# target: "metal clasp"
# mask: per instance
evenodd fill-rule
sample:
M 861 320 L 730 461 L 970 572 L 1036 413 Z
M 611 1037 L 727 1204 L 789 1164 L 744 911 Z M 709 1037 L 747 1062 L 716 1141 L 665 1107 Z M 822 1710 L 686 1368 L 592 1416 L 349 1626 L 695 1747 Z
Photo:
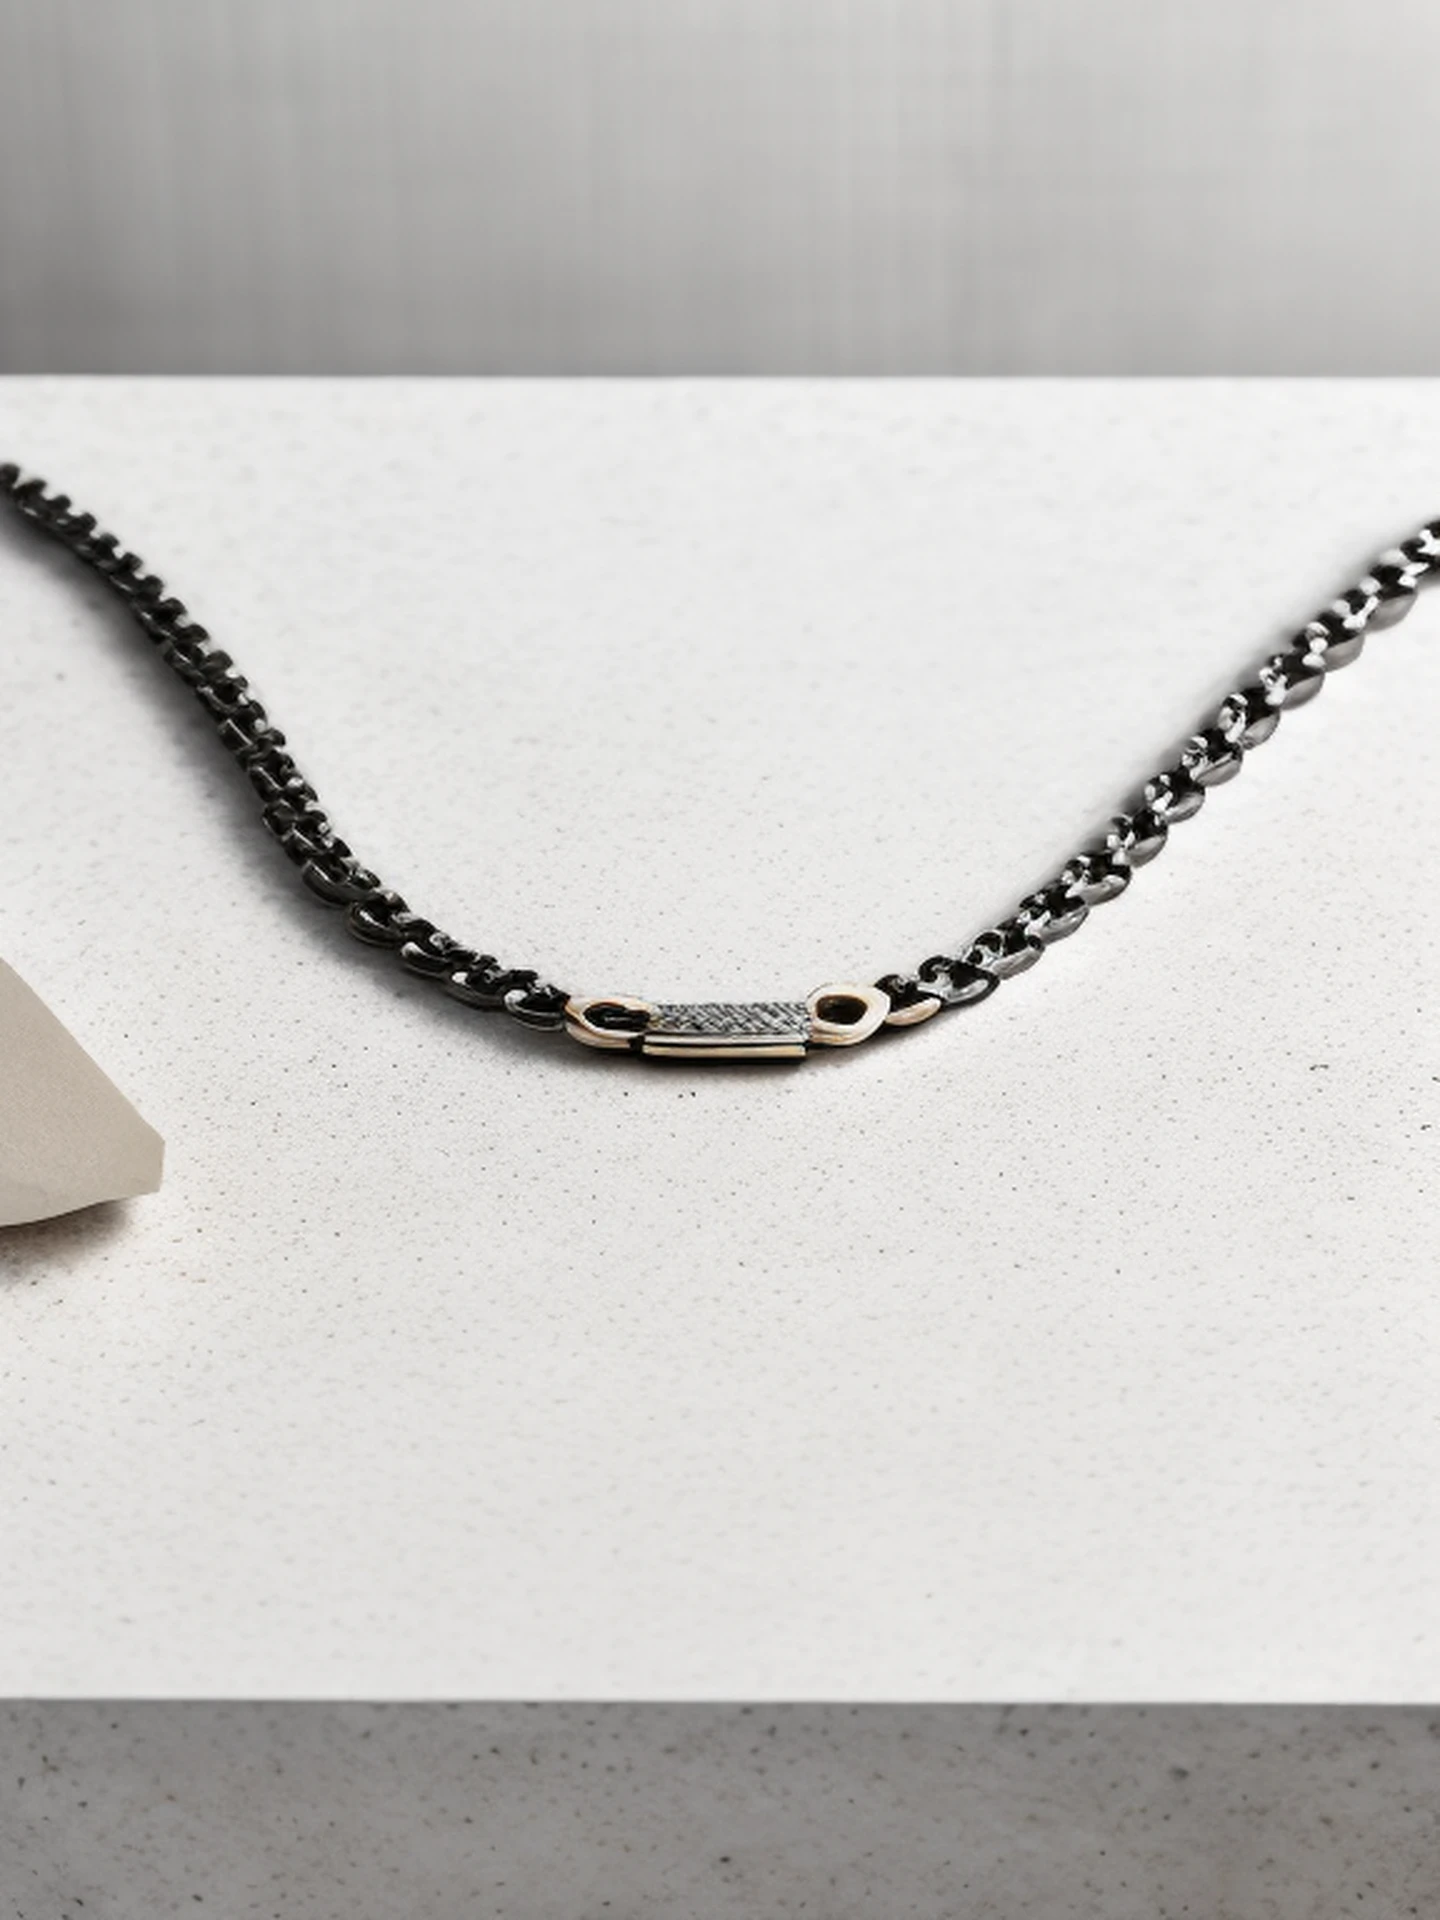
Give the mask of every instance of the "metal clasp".
M 623 996 L 573 997 L 565 1007 L 565 1030 L 582 1044 L 606 1050 L 634 1052 L 653 1058 L 717 1060 L 781 1060 L 802 1058 L 812 1046 L 853 1045 L 868 1037 L 884 1022 L 890 1010 L 890 999 L 877 988 L 840 984 L 819 989 L 805 1001 L 753 1003 L 652 1003 Z

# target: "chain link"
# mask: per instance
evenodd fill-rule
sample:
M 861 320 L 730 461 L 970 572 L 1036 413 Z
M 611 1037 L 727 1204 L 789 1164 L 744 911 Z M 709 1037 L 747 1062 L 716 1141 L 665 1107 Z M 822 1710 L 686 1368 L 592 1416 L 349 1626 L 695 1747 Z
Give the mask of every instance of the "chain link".
M 99 530 L 93 516 L 72 511 L 70 500 L 8 464 L 0 466 L 0 493 L 27 522 L 54 539 L 103 578 L 151 640 L 160 659 L 186 684 L 211 718 L 220 741 L 245 774 L 260 800 L 262 822 L 315 897 L 344 911 L 347 930 L 366 943 L 394 951 L 405 970 L 434 981 L 466 1006 L 500 1009 L 527 1026 L 562 1028 L 568 993 L 527 968 L 513 968 L 461 944 L 417 914 L 360 861 L 336 831 L 289 752 L 285 735 L 273 723 L 228 654 L 212 644 L 209 634 L 116 537 Z
M 978 933 L 954 955 L 934 954 L 909 974 L 888 974 L 876 983 L 901 1024 L 911 1012 L 976 1005 L 1082 925 L 1094 907 L 1119 897 L 1137 871 L 1164 851 L 1171 828 L 1198 814 L 1210 789 L 1238 775 L 1246 754 L 1273 736 L 1283 713 L 1318 695 L 1328 674 L 1356 660 L 1369 634 L 1397 623 L 1411 609 L 1420 588 L 1440 575 L 1439 519 L 1380 557 L 1364 576 L 1325 607 L 1206 718 L 1170 764 L 1145 783 L 1131 805 L 1001 922 Z M 529 1027 L 560 1028 L 569 995 L 529 968 L 512 968 L 459 942 L 416 913 L 357 858 L 336 833 L 273 723 L 230 658 L 138 558 L 61 495 L 9 464 L 0 465 L 0 498 L 104 579 L 155 645 L 159 657 L 194 693 L 260 800 L 262 822 L 314 896 L 341 910 L 352 936 L 395 953 L 401 966 L 472 1008 L 500 1009 Z
M 1023 899 L 1011 917 L 977 935 L 953 956 L 933 955 L 909 975 L 889 974 L 876 983 L 899 1009 L 917 1005 L 930 995 L 946 1007 L 974 1005 L 1006 979 L 1036 964 L 1048 946 L 1076 931 L 1093 907 L 1117 898 L 1136 872 L 1166 847 L 1170 828 L 1198 814 L 1210 789 L 1238 775 L 1247 753 L 1273 736 L 1283 713 L 1318 695 L 1328 674 L 1356 660 L 1369 634 L 1395 624 L 1413 607 L 1419 588 L 1440 576 L 1440 523 L 1438 519 L 1382 555 L 1366 574 L 1301 628 L 1287 648 L 1266 660 L 1253 679 L 1226 696 L 1181 748 L 1175 761 L 1144 784 L 1132 807 L 1114 818 L 1099 841 L 1080 850 L 1054 878 Z

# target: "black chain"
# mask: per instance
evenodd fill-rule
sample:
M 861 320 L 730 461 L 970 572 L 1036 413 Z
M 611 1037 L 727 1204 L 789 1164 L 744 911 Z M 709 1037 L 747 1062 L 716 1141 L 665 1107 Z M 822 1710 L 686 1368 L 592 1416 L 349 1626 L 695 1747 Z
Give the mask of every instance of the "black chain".
M 1184 745 L 1175 761 L 1147 782 L 1129 810 L 1115 817 L 1102 837 L 1081 850 L 1055 877 L 1025 898 L 1011 916 L 978 935 L 955 955 L 936 954 L 909 975 L 890 974 L 878 982 L 898 1011 L 938 997 L 947 1006 L 969 1005 L 989 996 L 1003 980 L 1035 965 L 1047 947 L 1075 932 L 1093 907 L 1114 899 L 1129 886 L 1134 871 L 1152 861 L 1166 846 L 1170 827 L 1198 814 L 1209 789 L 1238 775 L 1246 752 L 1272 737 L 1284 712 L 1318 695 L 1327 675 L 1357 659 L 1368 633 L 1396 624 L 1413 606 L 1419 587 L 1440 576 L 1440 519 L 1380 557 L 1370 570 L 1300 629 L 1288 646 L 1265 662 L 1252 680 L 1227 696 Z
M 1328 674 L 1358 657 L 1368 633 L 1394 624 L 1408 612 L 1420 587 L 1440 576 L 1440 520 L 1435 520 L 1381 558 L 1211 713 L 1170 764 L 1146 783 L 1132 806 L 1001 922 L 979 934 L 954 955 L 932 955 L 911 974 L 889 974 L 875 984 L 890 1002 L 892 1023 L 903 1024 L 937 1008 L 977 1004 L 1083 924 L 1092 907 L 1116 898 L 1166 845 L 1170 828 L 1198 813 L 1209 789 L 1237 775 L 1247 752 L 1274 735 L 1282 713 L 1315 697 Z M 230 658 L 138 558 L 58 494 L 8 464 L 0 466 L 0 495 L 29 523 L 58 541 L 103 578 L 154 644 L 159 657 L 192 690 L 260 798 L 262 821 L 314 895 L 345 912 L 346 926 L 362 942 L 395 951 L 402 965 L 471 1007 L 499 1008 L 533 1028 L 563 1027 L 568 994 L 528 968 L 511 968 L 458 942 L 414 911 L 359 861 L 334 830 L 275 727 Z
M 99 531 L 94 516 L 73 512 L 67 496 L 47 493 L 43 481 L 23 478 L 15 464 L 0 465 L 0 495 L 30 524 L 56 540 L 103 579 L 152 642 L 160 659 L 189 687 L 209 715 L 224 746 L 244 772 L 260 801 L 262 822 L 315 896 L 344 912 L 348 931 L 368 944 L 393 950 L 407 971 L 437 981 L 443 990 L 468 1006 L 501 1009 L 530 1027 L 561 1028 L 568 994 L 528 968 L 511 967 L 446 935 L 365 867 L 336 832 L 288 750 L 285 735 L 274 725 L 231 659 L 134 553 L 123 550 L 115 536 Z

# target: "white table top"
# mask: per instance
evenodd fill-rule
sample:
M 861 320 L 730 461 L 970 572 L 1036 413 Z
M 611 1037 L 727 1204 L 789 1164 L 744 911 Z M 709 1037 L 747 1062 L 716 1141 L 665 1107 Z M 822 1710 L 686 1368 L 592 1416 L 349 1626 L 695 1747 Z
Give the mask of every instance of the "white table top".
M 1440 1137 L 1439 892 L 1440 599 L 1423 606 L 1282 729 L 1120 901 L 984 1007 L 803 1067 L 720 1072 L 609 1060 L 457 1008 L 346 939 L 259 833 L 244 785 L 96 584 L 8 526 L 0 534 L 6 636 L 3 951 L 168 1140 L 160 1195 L 1 1240 L 0 1694 L 244 1696 L 1433 1699 L 1440 1691 L 1435 1140 Z M 0 440 L 144 553 L 236 656 L 361 855 L 446 928 L 576 987 L 666 998 L 799 996 L 823 979 L 869 978 L 969 936 L 1055 868 L 1258 655 L 1440 502 L 1440 388 L 1387 383 L 276 383 L 0 382 Z

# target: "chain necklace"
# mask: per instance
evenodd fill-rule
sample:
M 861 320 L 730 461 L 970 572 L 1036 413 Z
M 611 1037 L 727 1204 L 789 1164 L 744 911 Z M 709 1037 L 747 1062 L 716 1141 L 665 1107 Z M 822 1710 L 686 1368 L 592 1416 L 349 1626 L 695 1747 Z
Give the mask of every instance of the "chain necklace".
M 710 1060 L 793 1059 L 818 1046 L 852 1046 L 885 1027 L 913 1026 L 946 1009 L 977 1004 L 1081 925 L 1093 907 L 1115 898 L 1164 847 L 1171 827 L 1197 814 L 1209 790 L 1238 774 L 1245 754 L 1275 733 L 1282 713 L 1317 695 L 1327 674 L 1355 660 L 1368 633 L 1393 625 L 1410 610 L 1420 586 L 1440 575 L 1440 519 L 1390 550 L 1213 711 L 1170 764 L 1145 783 L 1135 802 L 1009 915 L 952 954 L 934 954 L 909 974 L 889 974 L 872 984 L 833 983 L 796 1002 L 672 1004 L 619 995 L 571 995 L 528 968 L 507 966 L 442 932 L 362 864 L 335 832 L 275 727 L 232 661 L 138 558 L 60 495 L 7 464 L 0 467 L 0 498 L 101 576 L 153 643 L 160 659 L 192 690 L 260 799 L 263 823 L 315 897 L 344 912 L 346 926 L 360 941 L 395 952 L 401 965 L 470 1007 L 499 1009 L 529 1027 L 563 1030 L 589 1047 L 659 1058 Z

